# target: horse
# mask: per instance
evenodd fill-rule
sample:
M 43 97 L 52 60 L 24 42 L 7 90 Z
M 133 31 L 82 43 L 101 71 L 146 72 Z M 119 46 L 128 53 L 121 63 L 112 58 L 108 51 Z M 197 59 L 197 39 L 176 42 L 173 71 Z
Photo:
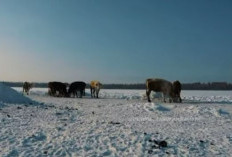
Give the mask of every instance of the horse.
M 173 88 L 173 87 L 172 83 L 166 80 L 158 78 L 153 78 L 155 79 L 147 79 L 146 82 L 146 93 L 148 101 L 149 102 L 151 102 L 150 97 L 150 95 L 151 91 L 160 92 L 164 93 L 163 94 L 163 101 L 166 102 L 165 97 L 168 96 L 169 96 L 169 102 L 172 102 L 174 97 Z
M 49 82 L 48 85 L 48 94 L 51 96 L 63 97 L 67 97 L 68 96 L 67 89 L 67 85 L 66 83 L 58 82 Z
M 68 93 L 69 97 L 71 97 L 71 93 L 74 97 L 77 97 L 77 91 L 80 91 L 80 96 L 81 98 L 84 94 L 85 97 L 85 91 L 86 83 L 84 82 L 73 82 L 72 84 L 71 82 L 70 88 L 69 86 Z
M 28 96 L 29 94 L 30 89 L 33 87 L 33 84 L 28 82 L 24 82 L 23 85 L 23 94 L 25 92 Z
M 98 98 L 99 92 L 102 86 L 102 85 L 99 81 L 95 80 L 93 81 L 91 81 L 90 86 L 91 97 L 93 97 L 96 98 L 94 97 Z

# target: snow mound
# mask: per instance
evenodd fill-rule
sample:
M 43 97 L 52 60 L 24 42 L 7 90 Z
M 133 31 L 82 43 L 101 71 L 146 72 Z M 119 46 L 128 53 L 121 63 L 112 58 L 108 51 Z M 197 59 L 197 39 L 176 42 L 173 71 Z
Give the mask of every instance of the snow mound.
M 7 86 L 2 83 L 0 83 L 0 106 L 4 105 L 3 104 L 3 103 L 16 104 L 28 104 L 35 103 L 32 100 L 27 97 L 24 96 L 13 89 Z

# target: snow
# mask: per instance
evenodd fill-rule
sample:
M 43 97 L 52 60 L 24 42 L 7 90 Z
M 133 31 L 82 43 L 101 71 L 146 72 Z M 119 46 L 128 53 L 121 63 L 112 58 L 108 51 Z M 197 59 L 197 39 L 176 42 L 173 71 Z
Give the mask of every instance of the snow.
M 0 83 L 0 107 L 2 103 L 3 106 L 3 103 L 10 103 L 25 104 L 29 104 L 34 102 L 30 99 L 26 97 L 9 87 L 4 85 L 3 83 Z
M 0 156 L 96 156 L 230 156 L 232 152 L 232 93 L 231 91 L 182 91 L 183 103 L 163 103 L 155 93 L 152 103 L 148 103 L 145 97 L 145 90 L 107 90 L 105 89 L 100 91 L 100 99 L 94 99 L 90 98 L 88 88 L 86 91 L 88 95 L 83 98 L 58 98 L 47 96 L 47 89 L 37 88 L 32 89 L 29 96 L 22 96 L 22 88 L 14 88 L 17 92 L 0 84 L 1 90 L 0 95 L 0 114 Z M 27 103 L 23 104 L 19 97 L 27 99 L 34 102 L 39 102 L 39 106 Z M 156 143 L 162 141 L 166 141 L 168 146 L 159 148 Z M 10 99 L 4 100 L 3 94 Z
M 184 102 L 189 103 L 225 103 L 232 104 L 232 91 L 206 91 L 192 90 L 194 91 L 188 90 L 184 90 L 181 92 L 181 96 Z M 128 90 L 102 89 L 99 95 L 101 98 L 106 99 L 123 99 L 132 100 L 136 99 L 140 100 L 144 100 L 148 99 L 146 97 L 145 90 Z M 48 89 L 46 88 L 34 88 L 29 92 L 33 95 L 47 96 L 47 93 Z M 160 93 L 156 93 L 152 92 L 151 97 L 152 98 L 158 99 L 160 101 L 162 100 L 161 96 L 163 95 Z M 18 91 L 18 92 L 22 92 L 22 88 L 15 87 L 14 89 Z M 86 96 L 90 96 L 90 92 L 89 89 L 86 89 Z

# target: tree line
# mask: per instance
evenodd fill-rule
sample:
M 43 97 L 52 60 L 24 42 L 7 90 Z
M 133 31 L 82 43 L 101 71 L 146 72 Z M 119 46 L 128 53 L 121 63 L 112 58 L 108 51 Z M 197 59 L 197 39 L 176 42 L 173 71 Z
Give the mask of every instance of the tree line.
M 198 82 L 194 83 L 183 83 L 182 86 L 182 90 L 232 90 L 232 85 L 231 83 L 223 82 L 213 82 L 205 83 Z M 136 84 L 104 84 L 103 87 L 105 89 L 146 89 L 146 87 L 145 83 L 138 83 Z M 23 83 L 24 82 L 1 82 L 8 86 L 13 87 L 22 87 Z M 33 87 L 42 88 L 47 88 L 47 83 L 39 83 L 35 82 L 34 84 L 33 82 Z M 89 88 L 89 84 L 87 84 L 87 88 Z

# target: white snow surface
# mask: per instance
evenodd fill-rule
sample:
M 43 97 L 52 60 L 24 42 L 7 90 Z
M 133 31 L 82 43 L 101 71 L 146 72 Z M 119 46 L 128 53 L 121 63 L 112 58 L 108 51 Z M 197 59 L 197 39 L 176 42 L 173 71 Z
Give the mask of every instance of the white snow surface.
M 182 91 L 183 103 L 163 103 L 160 98 L 153 99 L 153 103 L 148 103 L 144 95 L 145 90 L 101 90 L 99 99 L 90 98 L 88 91 L 85 97 L 81 98 L 63 98 L 51 97 L 47 95 L 47 89 L 37 88 L 32 89 L 29 96 L 22 96 L 22 88 L 15 88 L 18 92 L 8 88 L 0 84 L 0 125 L 0 156 L 6 157 L 57 156 L 116 156 L 120 157 L 125 156 L 223 156 L 231 156 L 232 152 L 232 91 Z M 154 141 L 167 141 L 167 147 L 158 148 Z M 27 98 L 31 102 L 22 104 L 20 97 Z M 158 97 L 154 93 L 152 97 Z M 38 105 L 34 105 L 36 101 Z
M 232 91 L 212 91 L 192 90 L 184 90 L 181 92 L 181 96 L 184 102 L 191 103 L 201 103 L 199 102 L 206 103 L 227 103 L 232 104 Z M 147 100 L 145 90 L 128 90 L 102 89 L 99 95 L 102 99 L 123 99 L 132 100 L 134 99 Z M 48 89 L 46 88 L 34 88 L 29 92 L 33 95 L 47 96 Z M 156 99 L 159 101 L 163 100 L 162 98 L 162 94 L 160 93 L 156 93 L 152 92 L 151 97 L 151 98 Z M 90 97 L 90 90 L 86 88 L 86 96 Z M 18 91 L 18 92 L 22 92 L 22 88 L 16 87 L 12 89 L 14 89 Z

